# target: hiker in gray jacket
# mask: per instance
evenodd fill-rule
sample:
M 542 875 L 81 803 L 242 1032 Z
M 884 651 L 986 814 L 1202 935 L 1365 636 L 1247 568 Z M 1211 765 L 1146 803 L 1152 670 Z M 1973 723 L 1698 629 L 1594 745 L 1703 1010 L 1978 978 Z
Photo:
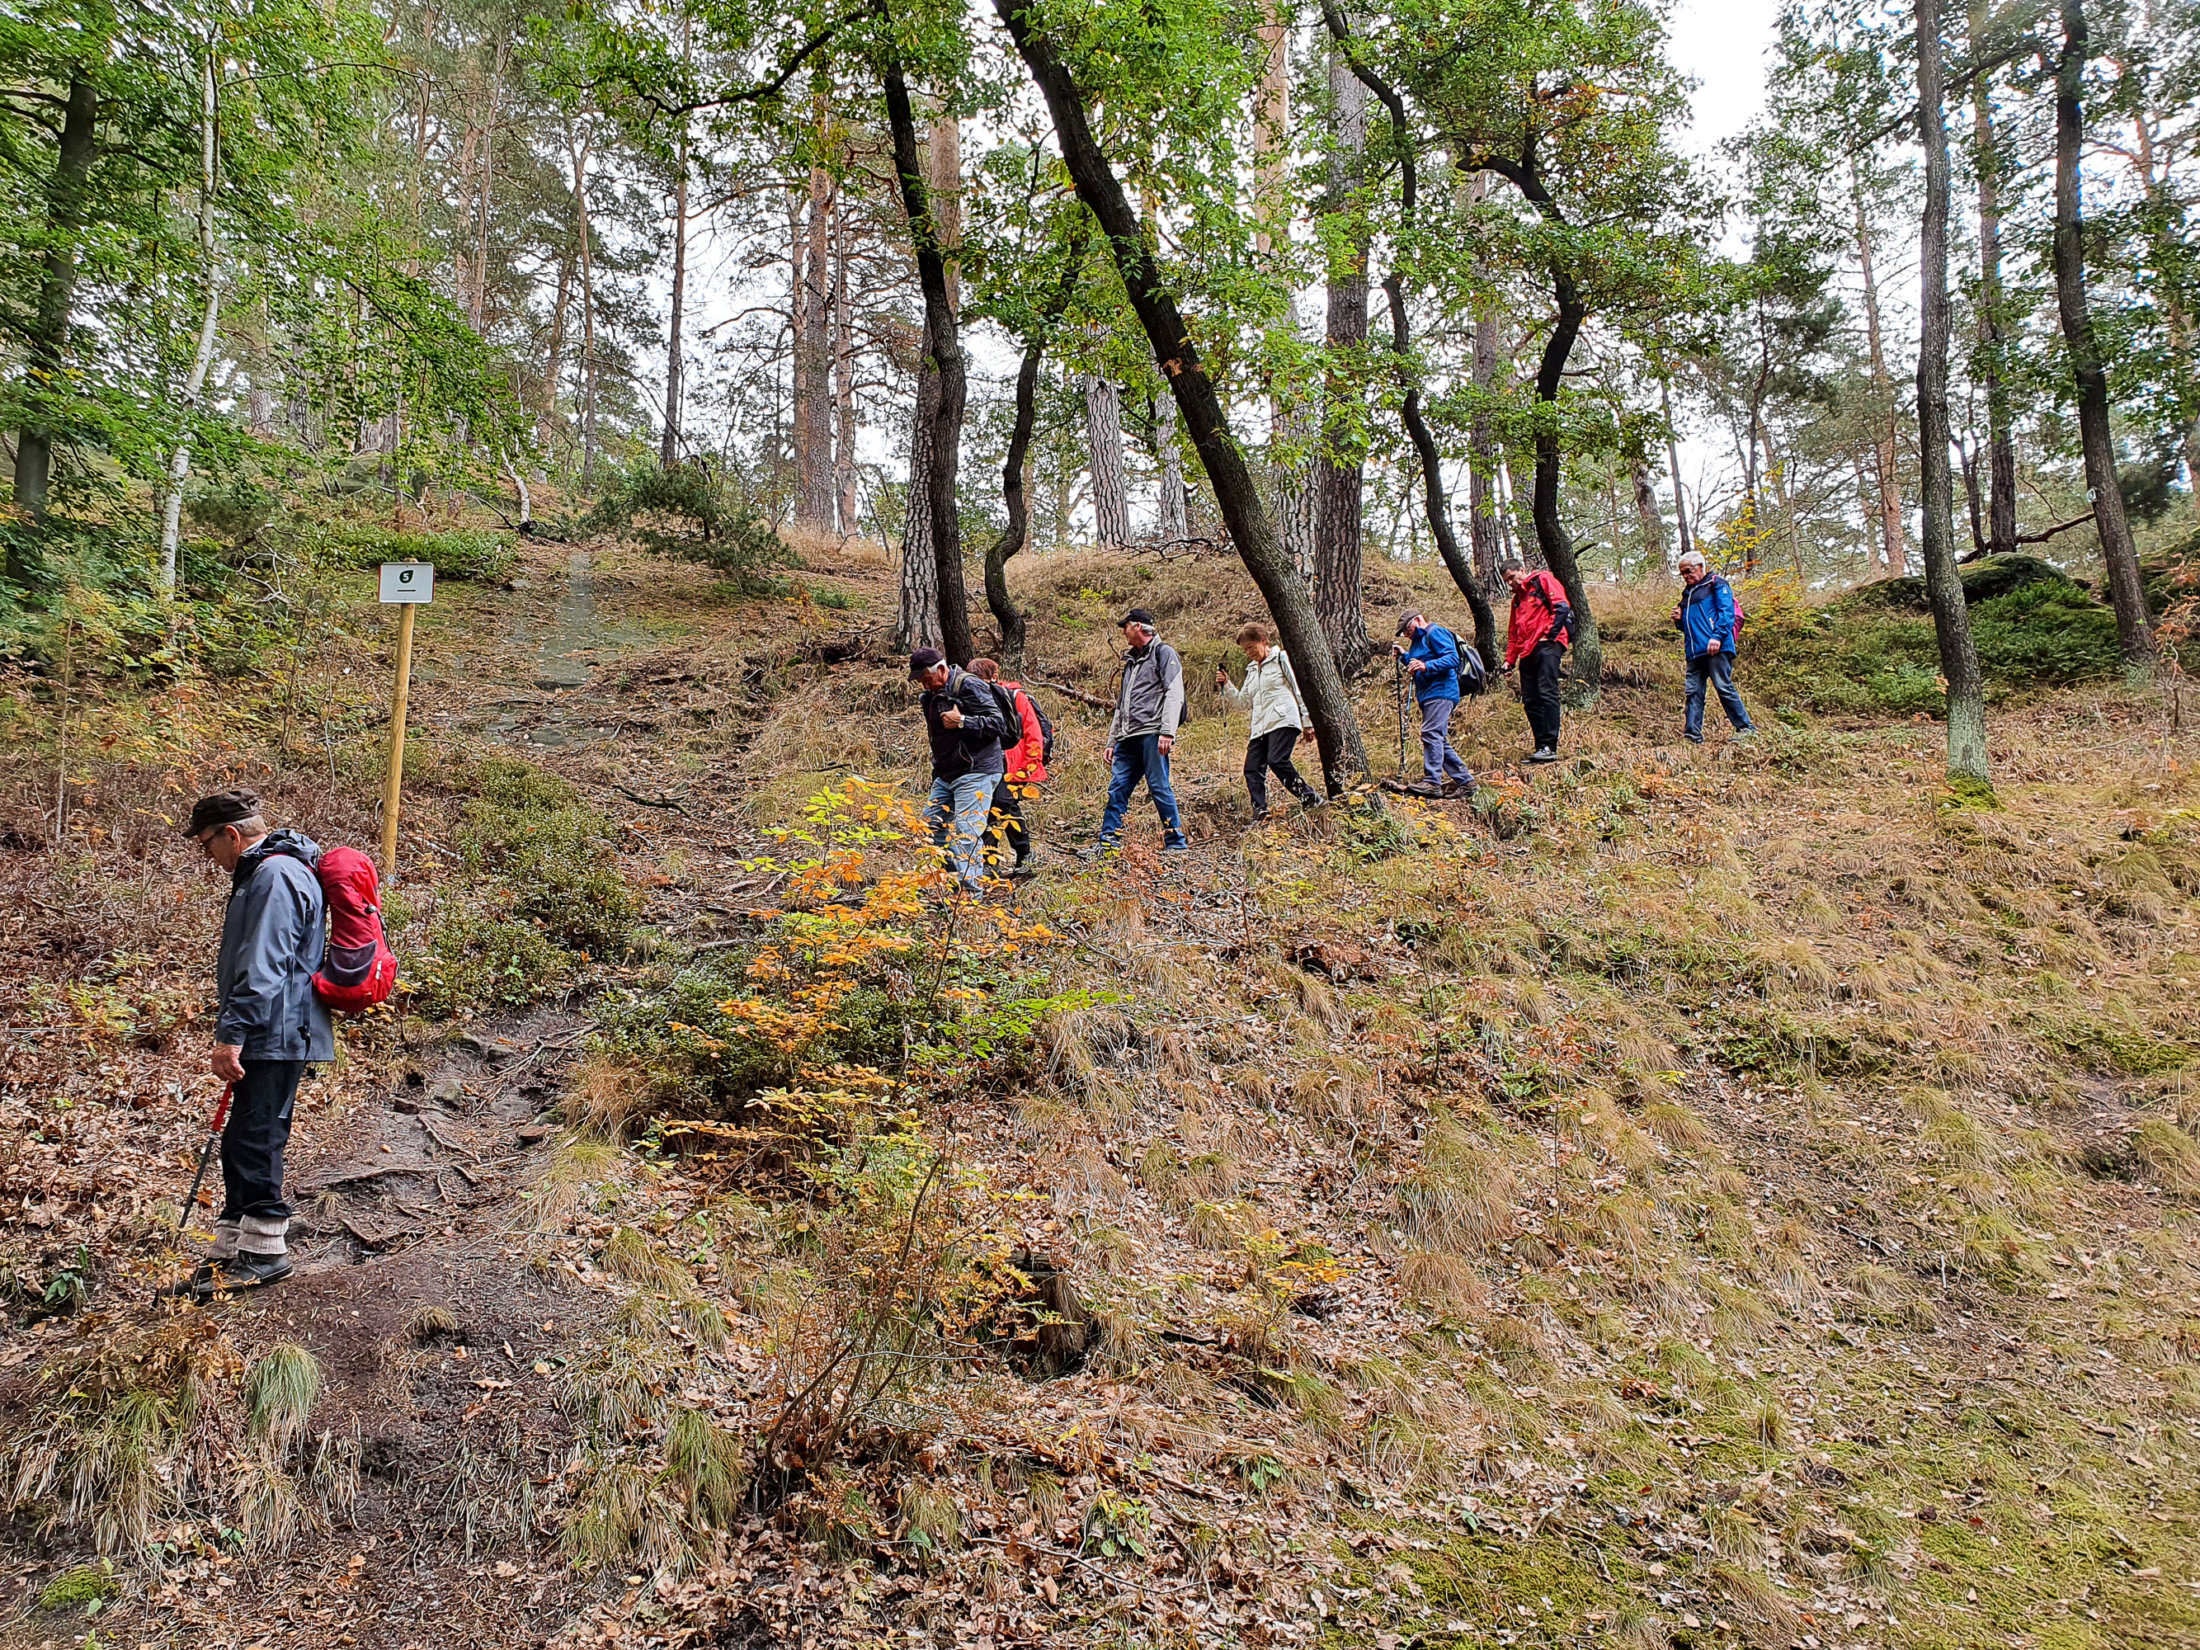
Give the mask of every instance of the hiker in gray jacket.
M 1170 777 L 1169 756 L 1183 718 L 1185 698 L 1181 659 L 1175 650 L 1158 639 L 1154 614 L 1142 608 L 1131 610 L 1121 623 L 1127 646 L 1117 707 L 1110 728 L 1111 783 L 1094 855 L 1112 852 L 1117 846 L 1132 791 L 1143 778 L 1165 829 L 1163 853 L 1180 853 L 1188 850 Z
M 201 1296 L 277 1282 L 291 1275 L 285 1234 L 294 1209 L 283 1198 L 283 1165 L 297 1093 L 307 1066 L 334 1057 L 333 1024 L 311 983 L 323 960 L 326 903 L 315 870 L 321 849 L 296 830 L 268 831 L 257 795 L 239 789 L 200 798 L 185 831 L 232 880 L 216 967 L 217 1002 L 212 1073 L 232 1087 L 231 1108 L 220 1146 L 225 1198 L 208 1261 L 164 1293 Z

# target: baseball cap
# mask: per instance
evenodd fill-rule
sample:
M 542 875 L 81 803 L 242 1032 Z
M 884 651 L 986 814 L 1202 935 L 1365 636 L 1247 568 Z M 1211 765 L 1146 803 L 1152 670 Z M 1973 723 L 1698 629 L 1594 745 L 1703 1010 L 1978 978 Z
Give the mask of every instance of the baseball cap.
M 929 647 L 914 649 L 909 658 L 909 677 L 916 680 L 944 662 L 945 657 L 941 650 Z
M 1411 624 L 1416 621 L 1425 617 L 1419 610 L 1410 610 L 1400 618 L 1395 634 L 1402 636 L 1406 634 Z
M 1135 623 L 1151 630 L 1158 628 L 1154 614 L 1149 610 L 1142 608 L 1134 608 L 1128 612 L 1120 622 L 1119 627 Z

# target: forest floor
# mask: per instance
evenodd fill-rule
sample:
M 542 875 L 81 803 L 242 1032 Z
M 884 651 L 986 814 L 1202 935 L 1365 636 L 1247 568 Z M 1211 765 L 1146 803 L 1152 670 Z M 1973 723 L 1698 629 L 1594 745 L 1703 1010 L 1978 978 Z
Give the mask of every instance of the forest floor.
M 1518 703 L 1493 693 L 1454 725 L 1481 799 L 1248 820 L 1242 735 L 1206 684 L 1257 599 L 1234 563 L 1027 557 L 1013 582 L 1032 619 L 1030 678 L 1106 696 L 1120 609 L 1155 608 L 1194 689 L 1177 768 L 1195 851 L 1165 864 L 1143 801 L 1121 859 L 1091 868 L 1068 852 L 1098 821 L 1105 719 L 1042 687 L 1059 732 L 1036 881 L 980 906 L 888 896 L 924 857 L 892 835 L 924 749 L 904 671 L 883 655 L 894 570 L 863 546 L 815 547 L 789 596 L 749 597 L 616 546 L 530 546 L 512 588 L 445 586 L 419 627 L 404 871 L 389 913 L 416 991 L 405 1012 L 356 1027 L 301 1101 L 291 1165 L 299 1275 L 269 1293 L 178 1312 L 151 1306 L 212 1095 L 199 1014 L 223 890 L 172 829 L 194 790 L 244 781 L 318 839 L 371 843 L 387 646 L 363 575 L 341 588 L 347 620 L 253 679 L 106 697 L 81 713 L 58 845 L 53 751 L 26 738 L 0 786 L 1 1264 L 24 1328 L 0 1345 L 7 1526 L 0 1643 L 216 1647 L 578 1644 L 2052 1646 L 2200 1644 L 2200 1100 L 2185 1084 L 2199 1041 L 2200 743 L 2154 690 L 2111 685 L 2003 700 L 1991 716 L 1999 808 L 1964 806 L 1939 783 L 1939 726 L 1759 713 L 1759 739 L 1686 746 L 1662 589 L 1608 595 L 1609 686 L 1550 771 L 1528 771 Z M 548 840 L 617 874 L 555 882 L 556 904 L 625 904 L 622 943 L 529 950 L 561 913 L 528 898 Z M 1369 628 L 1386 637 L 1403 603 L 1460 607 L 1425 568 L 1371 577 Z M 1396 761 L 1393 684 L 1379 669 L 1358 694 L 1376 767 Z M 856 855 L 862 876 L 820 890 L 785 869 L 821 834 Z M 765 957 L 853 991 L 776 997 Z

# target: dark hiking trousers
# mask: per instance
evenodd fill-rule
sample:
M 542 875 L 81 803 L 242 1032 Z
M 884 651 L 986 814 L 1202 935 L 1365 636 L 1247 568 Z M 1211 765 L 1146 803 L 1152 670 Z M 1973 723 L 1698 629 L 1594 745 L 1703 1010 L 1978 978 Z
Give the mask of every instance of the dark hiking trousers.
M 304 1061 L 246 1061 L 243 1078 L 235 1085 L 228 1122 L 222 1135 L 221 1156 L 225 1193 L 222 1221 L 286 1222 L 294 1212 L 283 1196 L 284 1160 L 296 1097 L 306 1066 Z
M 1302 735 L 1298 727 L 1284 726 L 1251 738 L 1248 744 L 1243 769 L 1253 812 L 1261 816 L 1269 810 L 1267 778 L 1271 770 L 1290 794 L 1302 802 L 1314 802 L 1318 797 L 1311 786 L 1299 773 L 1292 760 L 1292 750 Z
M 1004 774 L 996 785 L 991 803 L 991 829 L 1008 852 L 1012 853 L 1014 865 L 1022 865 L 1031 853 L 1028 828 L 1022 812 L 1019 782 L 1010 781 Z
M 1530 651 L 1519 663 L 1522 702 L 1537 749 L 1556 751 L 1561 731 L 1560 669 L 1564 648 L 1557 642 L 1545 641 Z

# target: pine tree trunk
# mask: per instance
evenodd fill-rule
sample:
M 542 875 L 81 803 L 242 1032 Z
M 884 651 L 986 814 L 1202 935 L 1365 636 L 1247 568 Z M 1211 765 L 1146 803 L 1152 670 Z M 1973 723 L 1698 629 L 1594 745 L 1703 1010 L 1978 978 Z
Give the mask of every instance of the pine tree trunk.
M 586 192 L 590 142 L 583 136 L 572 141 L 571 152 L 574 169 L 574 193 L 581 278 L 581 308 L 583 327 L 581 418 L 581 485 L 584 490 L 594 486 L 595 426 L 598 363 L 595 342 L 595 310 L 592 273 L 592 227 Z
M 670 469 L 677 463 L 680 437 L 683 355 L 683 317 L 687 264 L 688 199 L 688 134 L 684 120 L 676 149 L 677 174 L 673 202 L 673 256 L 666 366 L 666 389 L 660 452 L 660 467 Z
M 553 432 L 565 337 L 566 316 L 571 300 L 571 286 L 577 260 L 575 249 L 569 246 L 561 254 L 557 287 L 546 348 L 541 401 L 536 430 L 538 448 L 548 451 Z
M 1313 468 L 1314 527 L 1313 562 L 1315 606 L 1338 666 L 1349 676 L 1357 673 L 1376 651 L 1365 629 L 1362 595 L 1364 552 L 1362 528 L 1364 472 L 1359 450 L 1364 438 L 1350 374 L 1337 368 L 1364 351 L 1368 334 L 1367 236 L 1363 227 L 1353 232 L 1341 267 L 1332 266 L 1327 287 L 1325 336 L 1331 362 L 1324 386 L 1324 435 Z M 1326 180 L 1330 213 L 1352 213 L 1351 192 L 1358 186 L 1366 137 L 1366 95 L 1342 44 L 1331 44 L 1327 75 L 1336 124 Z
M 1666 432 L 1666 449 L 1670 479 L 1674 491 L 1678 545 L 1681 554 L 1688 554 L 1692 548 L 1692 537 L 1686 509 L 1686 501 L 1670 401 L 1670 383 L 1660 380 L 1661 406 Z M 1671 564 L 1665 571 L 1676 571 Z
M 2008 348 L 2002 263 L 2000 190 L 2004 167 L 1994 121 L 1990 76 L 1981 71 L 1972 76 L 1972 102 L 1978 192 L 1977 213 L 1980 265 L 1980 283 L 1977 306 L 1981 351 L 1981 377 L 1988 417 L 1985 547 L 1988 555 L 2014 552 L 2017 533 L 2016 476 L 2010 398 L 2006 378 Z M 1967 38 L 1974 56 L 1982 54 L 1986 46 L 1987 10 L 1980 0 L 1971 0 Z
M 894 644 L 898 651 L 942 646 L 936 561 L 933 550 L 934 517 L 931 505 L 932 449 L 938 418 L 940 383 L 928 354 L 919 367 L 910 442 L 909 485 L 901 548 L 898 621 Z
M 1131 536 L 1118 387 L 1104 377 L 1087 373 L 1083 378 L 1092 502 L 1095 516 L 1095 544 L 1103 550 L 1119 550 L 1129 543 Z
M 784 429 L 783 463 L 792 464 L 794 479 L 792 494 L 798 509 L 804 472 L 804 436 L 810 424 L 809 400 L 812 384 L 804 365 L 814 348 L 809 336 L 811 317 L 806 299 L 808 250 L 803 197 L 791 192 L 788 199 L 788 262 L 787 313 L 789 329 L 790 357 L 788 418 Z
M 1990 784 L 1981 681 L 1952 540 L 1953 508 L 1948 397 L 1949 299 L 1947 288 L 1947 245 L 1950 202 L 1950 168 L 1945 129 L 1940 0 L 1917 0 L 1916 13 L 1920 139 L 1927 159 L 1920 250 L 1920 335 L 1917 383 L 1923 509 L 1921 543 L 1928 597 L 1932 606 L 1947 697 L 1947 770 L 1952 778 Z
M 76 78 L 69 83 L 55 168 L 47 189 L 47 244 L 42 258 L 37 307 L 26 345 L 23 381 L 25 401 L 34 412 L 63 373 L 71 335 L 77 272 L 76 238 L 82 224 L 85 190 L 94 158 L 100 105 L 96 88 L 88 78 Z M 42 422 L 27 422 L 19 429 L 14 468 L 14 502 L 18 508 L 41 517 L 48 506 L 53 431 Z M 7 576 L 12 583 L 23 584 L 30 572 L 14 537 L 8 557 Z
M 1873 398 L 1874 456 L 1884 571 L 1891 577 L 1901 577 L 1906 567 L 1906 548 L 1899 485 L 1893 389 L 1885 361 L 1880 307 L 1874 272 L 1873 245 L 1860 178 L 1852 162 L 1852 184 Z
M 996 0 L 997 11 L 1048 104 L 1060 148 L 1076 191 L 1098 223 L 1216 496 L 1240 556 L 1265 599 L 1291 657 L 1315 728 L 1328 786 L 1334 795 L 1367 774 L 1367 759 L 1352 706 L 1303 582 L 1298 579 L 1187 327 L 1154 262 L 1149 240 L 1095 136 L 1072 78 L 1049 37 L 1032 29 L 1018 0 Z
M 2082 90 L 2089 44 L 2082 0 L 2060 0 L 2064 47 L 2057 73 L 2055 214 L 2053 252 L 2058 308 L 2076 387 L 2084 468 L 2117 621 L 2120 650 L 2126 665 L 2147 666 L 2153 661 L 2155 648 L 2133 544 L 2120 492 L 2106 366 L 2092 327 L 2085 273 L 2080 169 L 2084 136 Z
M 836 436 L 834 450 L 834 478 L 839 532 L 853 535 L 859 527 L 856 482 L 855 334 L 850 303 L 850 280 L 846 214 L 840 210 L 836 191 L 833 230 L 834 267 L 832 308 Z
M 1647 464 L 1641 457 L 1630 460 L 1630 479 L 1634 505 L 1642 535 L 1646 563 L 1660 572 L 1669 572 L 1671 568 L 1661 511 Z
M 834 515 L 832 342 L 829 309 L 830 282 L 832 278 L 831 231 L 834 209 L 830 175 L 823 167 L 811 167 L 808 209 L 808 244 L 801 300 L 805 310 L 804 346 L 796 361 L 796 371 L 804 379 L 803 416 L 796 433 L 797 469 L 796 523 L 818 531 L 830 531 Z
M 1173 398 L 1165 393 L 1156 403 L 1154 420 L 1156 453 L 1159 476 L 1159 534 L 1163 541 L 1178 541 L 1187 537 L 1189 530 L 1187 492 L 1183 470 L 1181 450 L 1177 442 L 1178 412 Z
M 963 577 L 957 489 L 960 439 L 966 399 L 966 365 L 951 291 L 947 252 L 952 230 L 944 218 L 959 183 L 959 163 L 943 160 L 941 134 L 936 126 L 932 151 L 939 189 L 928 188 L 917 146 L 914 114 L 900 62 L 894 61 L 885 72 L 885 92 L 898 184 L 913 240 L 925 310 L 926 355 L 936 379 L 935 400 L 929 425 L 927 497 L 942 649 L 952 664 L 966 665 L 974 654 Z M 941 202 L 941 214 L 935 215 L 934 198 Z

